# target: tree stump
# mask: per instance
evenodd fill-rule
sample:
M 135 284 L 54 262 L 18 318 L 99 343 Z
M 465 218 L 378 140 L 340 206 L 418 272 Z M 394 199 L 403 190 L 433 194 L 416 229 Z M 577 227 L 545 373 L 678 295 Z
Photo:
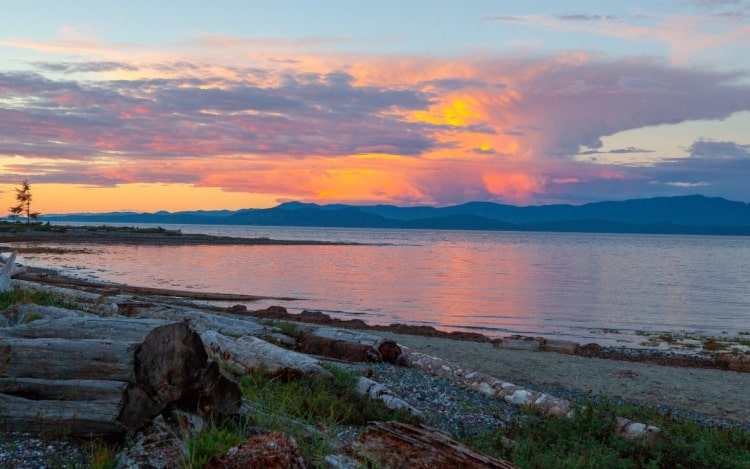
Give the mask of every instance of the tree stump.
M 221 375 L 216 364 L 210 361 L 199 335 L 182 322 L 120 318 L 86 318 L 44 319 L 0 330 L 0 350 L 7 350 L 3 374 L 0 378 L 0 425 L 12 431 L 57 431 L 74 435 L 100 435 L 117 434 L 140 428 L 169 406 L 207 410 L 222 414 L 236 412 L 239 408 L 241 395 L 238 386 Z

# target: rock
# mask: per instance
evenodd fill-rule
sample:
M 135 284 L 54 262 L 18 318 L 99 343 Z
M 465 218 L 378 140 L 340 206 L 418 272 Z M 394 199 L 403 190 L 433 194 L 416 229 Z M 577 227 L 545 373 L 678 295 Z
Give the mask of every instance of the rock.
M 656 427 L 637 422 L 621 417 L 616 417 L 615 426 L 616 433 L 626 440 L 634 441 L 642 441 L 644 444 L 651 445 L 658 443 L 661 438 L 660 430 Z
M 559 353 L 570 355 L 576 355 L 579 347 L 578 343 L 566 340 L 538 338 L 540 343 L 540 347 L 542 351 L 545 351 Z
M 590 343 L 579 347 L 577 351 L 577 355 L 588 357 L 600 357 L 604 355 L 604 351 L 602 347 L 598 344 L 594 343 Z
M 729 370 L 744 372 L 750 372 L 750 353 L 741 354 L 737 354 L 727 353 L 716 355 L 716 362 L 721 366 Z

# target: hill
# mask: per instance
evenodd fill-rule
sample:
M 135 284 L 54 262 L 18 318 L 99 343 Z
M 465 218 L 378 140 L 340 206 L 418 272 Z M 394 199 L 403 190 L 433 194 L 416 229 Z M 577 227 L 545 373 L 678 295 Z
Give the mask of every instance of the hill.
M 388 205 L 357 206 L 340 204 L 324 205 L 296 202 L 285 203 L 269 209 L 247 209 L 236 211 L 205 211 L 141 213 L 124 212 L 84 214 L 47 215 L 44 219 L 56 222 L 186 224 L 202 224 L 368 228 L 489 230 L 635 233 L 750 235 L 750 204 L 699 195 L 590 203 L 578 206 L 562 204 L 523 207 L 486 202 L 475 202 L 445 207 L 401 207 Z

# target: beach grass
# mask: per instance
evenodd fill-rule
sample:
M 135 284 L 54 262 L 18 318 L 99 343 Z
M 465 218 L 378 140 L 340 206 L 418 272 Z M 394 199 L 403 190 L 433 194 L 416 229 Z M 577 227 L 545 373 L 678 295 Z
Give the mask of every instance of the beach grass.
M 70 298 L 56 293 L 38 290 L 33 291 L 17 289 L 13 289 L 5 292 L 0 292 L 0 310 L 3 310 L 15 304 L 36 304 L 42 306 L 53 306 L 74 309 L 78 306 L 76 302 Z
M 604 398 L 578 403 L 574 418 L 541 418 L 529 412 L 513 420 L 509 426 L 472 438 L 465 442 L 486 454 L 511 461 L 524 468 L 541 468 L 545 467 L 566 468 L 670 468 L 674 467 L 697 468 L 750 468 L 750 433 L 740 428 L 725 429 L 705 426 L 687 420 L 675 419 L 651 409 L 622 404 L 615 404 Z M 652 444 L 637 440 L 631 441 L 624 439 L 615 432 L 615 416 L 622 416 L 638 421 L 647 422 L 660 428 L 661 435 L 657 442 Z

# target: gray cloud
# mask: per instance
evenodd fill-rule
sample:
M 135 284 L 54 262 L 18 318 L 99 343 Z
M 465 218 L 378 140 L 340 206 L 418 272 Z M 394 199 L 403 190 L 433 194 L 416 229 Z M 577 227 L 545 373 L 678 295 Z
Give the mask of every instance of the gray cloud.
M 695 159 L 707 159 L 714 160 L 718 158 L 729 158 L 750 159 L 750 145 L 743 145 L 735 142 L 723 141 L 712 141 L 700 140 L 693 143 L 688 149 L 691 157 Z
M 607 21 L 619 21 L 619 18 L 613 15 L 587 14 L 566 14 L 562 15 L 558 15 L 557 18 L 564 21 L 584 22 Z
M 243 81 L 191 78 L 96 81 L 92 82 L 51 80 L 35 73 L 0 73 L 0 89 L 5 93 L 0 105 L 0 138 L 9 143 L 2 148 L 5 154 L 41 157 L 86 158 L 111 151 L 134 158 L 182 156 L 206 156 L 240 153 L 277 154 L 292 157 L 339 155 L 355 153 L 361 148 L 389 148 L 391 152 L 407 155 L 416 155 L 432 147 L 434 126 L 406 122 L 385 112 L 394 109 L 409 110 L 426 109 L 431 99 L 417 90 L 395 90 L 386 88 L 353 86 L 350 74 L 338 72 L 327 74 L 302 74 L 290 77 L 277 87 L 260 86 L 250 79 Z M 82 63 L 77 69 L 95 69 L 98 65 L 86 66 Z
M 57 72 L 69 74 L 76 73 L 103 72 L 117 71 L 121 70 L 128 71 L 138 71 L 138 67 L 128 63 L 108 61 L 93 61 L 89 62 L 33 62 L 32 65 L 39 69 L 44 71 Z
M 606 151 L 590 150 L 579 152 L 579 155 L 585 155 L 608 154 L 630 154 L 634 153 L 638 154 L 645 153 L 652 153 L 653 150 L 642 149 L 637 147 L 629 146 L 630 147 L 614 149 Z

